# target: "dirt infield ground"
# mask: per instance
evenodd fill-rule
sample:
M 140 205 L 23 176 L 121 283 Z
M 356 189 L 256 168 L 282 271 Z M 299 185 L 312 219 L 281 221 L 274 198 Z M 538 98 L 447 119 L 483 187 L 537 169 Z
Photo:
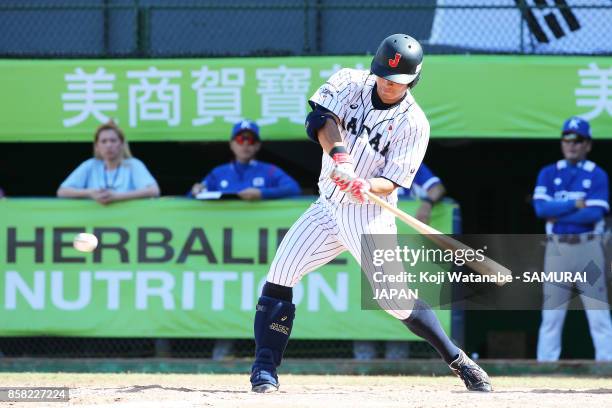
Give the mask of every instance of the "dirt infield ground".
M 493 379 L 494 394 L 468 393 L 456 377 L 321 376 L 286 375 L 281 377 L 281 391 L 273 394 L 260 395 L 249 392 L 248 377 L 239 375 L 145 374 L 52 374 L 20 373 L 16 374 L 0 373 L 1 386 L 67 386 L 71 388 L 70 403 L 5 403 L 0 405 L 16 407 L 63 406 L 128 407 L 255 407 L 259 408 L 288 407 L 456 407 L 566 407 L 579 408 L 592 407 L 603 408 L 609 406 L 612 399 L 612 379 L 557 377 L 498 377 Z

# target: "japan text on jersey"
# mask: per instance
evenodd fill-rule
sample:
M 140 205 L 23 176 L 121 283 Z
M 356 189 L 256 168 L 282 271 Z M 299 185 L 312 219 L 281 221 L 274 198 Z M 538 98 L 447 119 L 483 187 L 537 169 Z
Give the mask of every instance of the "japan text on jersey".
M 315 92 L 310 101 L 332 111 L 342 121 L 341 136 L 353 160 L 356 174 L 362 178 L 384 177 L 405 188 L 409 188 L 422 161 L 428 143 L 430 130 L 428 121 L 423 112 L 409 92 L 400 102 L 385 109 L 376 109 L 372 102 L 372 93 L 375 88 L 375 76 L 368 71 L 349 69 L 342 69 L 335 74 Z M 334 166 L 333 161 L 327 154 L 323 154 L 322 170 L 319 180 L 320 193 L 330 200 L 342 202 L 347 202 L 345 196 L 328 177 Z M 397 192 L 383 198 L 394 204 L 397 200 Z

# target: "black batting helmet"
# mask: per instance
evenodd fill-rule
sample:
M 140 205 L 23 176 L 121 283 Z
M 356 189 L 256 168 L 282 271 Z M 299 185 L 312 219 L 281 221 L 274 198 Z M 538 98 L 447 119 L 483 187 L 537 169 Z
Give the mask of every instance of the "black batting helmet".
M 423 57 L 422 47 L 417 40 L 405 34 L 394 34 L 384 39 L 379 46 L 371 64 L 371 72 L 378 76 L 386 79 L 390 81 L 402 84 L 408 84 L 411 88 L 415 86 L 418 81 L 420 74 Z

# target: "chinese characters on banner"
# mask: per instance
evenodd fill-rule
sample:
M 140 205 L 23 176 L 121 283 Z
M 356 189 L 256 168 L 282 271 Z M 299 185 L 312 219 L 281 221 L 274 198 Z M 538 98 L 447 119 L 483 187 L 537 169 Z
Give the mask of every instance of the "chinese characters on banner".
M 587 120 L 591 120 L 599 116 L 605 111 L 612 117 L 612 67 L 607 69 L 601 68 L 595 63 L 590 63 L 588 69 L 580 69 L 578 72 L 581 88 L 576 89 L 575 94 L 576 98 L 576 105 L 579 107 L 587 107 L 591 109 L 589 112 L 583 113 L 580 116 Z
M 302 124 L 308 112 L 307 102 L 312 78 L 311 68 L 293 68 L 282 65 L 276 67 L 255 69 L 254 78 L 248 78 L 243 67 L 212 69 L 207 66 L 188 72 L 177 70 L 163 70 L 153 66 L 145 70 L 129 70 L 125 75 L 129 82 L 127 95 L 121 95 L 115 90 L 116 74 L 109 72 L 103 66 L 89 73 L 79 67 L 64 76 L 67 91 L 62 94 L 63 110 L 69 116 L 63 119 L 63 127 L 72 127 L 82 123 L 91 117 L 101 123 L 117 117 L 117 113 L 123 106 L 127 106 L 129 127 L 135 127 L 144 122 L 160 122 L 172 127 L 181 125 L 184 121 L 194 126 L 206 126 L 218 119 L 231 124 L 243 118 L 244 86 L 251 80 L 256 86 L 256 93 L 259 98 L 260 117 L 255 120 L 262 126 L 274 124 L 283 119 L 296 124 Z M 196 113 L 194 117 L 184 118 L 181 109 L 181 97 L 193 98 Z M 325 79 L 343 67 L 335 63 L 331 68 L 319 70 L 318 77 Z M 179 80 L 190 76 L 192 80 L 189 88 L 181 87 Z M 363 64 L 357 64 L 354 68 L 363 69 Z M 320 83 L 319 78 L 315 78 L 316 86 Z
M 109 71 L 104 67 L 93 68 L 88 72 L 79 66 L 72 72 L 64 74 L 65 90 L 61 95 L 65 117 L 61 118 L 64 128 L 74 127 L 90 119 L 102 123 L 118 116 L 119 110 L 127 112 L 129 127 L 134 128 L 145 122 L 156 122 L 164 124 L 171 128 L 186 124 L 196 127 L 205 126 L 218 121 L 232 123 L 245 118 L 245 106 L 257 106 L 258 117 L 249 116 L 263 126 L 275 124 L 282 120 L 286 123 L 302 124 L 308 111 L 307 102 L 312 86 L 317 86 L 343 67 L 339 64 L 333 64 L 330 68 L 318 69 L 315 75 L 312 68 L 279 66 L 258 68 L 248 74 L 243 67 L 229 67 L 214 69 L 204 65 L 194 70 L 166 70 L 151 66 L 147 69 L 129 70 L 120 75 Z M 590 121 L 606 114 L 612 117 L 612 67 L 603 67 L 593 62 L 577 71 L 579 85 L 574 91 L 575 105 L 579 108 L 577 114 Z M 115 87 L 118 80 L 128 81 L 126 94 L 120 94 Z M 195 112 L 185 117 L 181 102 L 195 107 Z M 354 64 L 355 69 L 364 69 L 363 64 Z M 249 86 L 252 91 L 245 96 L 245 91 Z M 185 79 L 189 79 L 191 84 L 185 85 Z
M 98 68 L 94 73 L 88 74 L 81 68 L 76 68 L 74 73 L 66 74 L 65 79 L 67 86 L 68 92 L 62 94 L 62 99 L 65 112 L 78 112 L 77 115 L 63 120 L 64 127 L 72 127 L 86 120 L 89 116 L 93 116 L 100 122 L 106 122 L 110 119 L 104 112 L 113 112 L 117 110 L 117 101 L 119 97 L 118 93 L 113 91 L 114 82 L 116 78 L 114 74 L 108 74 L 104 68 Z

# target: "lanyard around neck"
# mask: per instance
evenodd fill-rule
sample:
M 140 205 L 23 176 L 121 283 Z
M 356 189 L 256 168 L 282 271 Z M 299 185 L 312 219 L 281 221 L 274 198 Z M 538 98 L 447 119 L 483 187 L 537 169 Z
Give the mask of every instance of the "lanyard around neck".
M 106 166 L 105 164 L 103 169 L 104 183 L 104 188 L 107 189 L 113 190 L 117 187 L 116 184 L 120 170 L 121 166 L 120 164 L 116 169 L 111 182 L 109 185 L 107 174 Z

